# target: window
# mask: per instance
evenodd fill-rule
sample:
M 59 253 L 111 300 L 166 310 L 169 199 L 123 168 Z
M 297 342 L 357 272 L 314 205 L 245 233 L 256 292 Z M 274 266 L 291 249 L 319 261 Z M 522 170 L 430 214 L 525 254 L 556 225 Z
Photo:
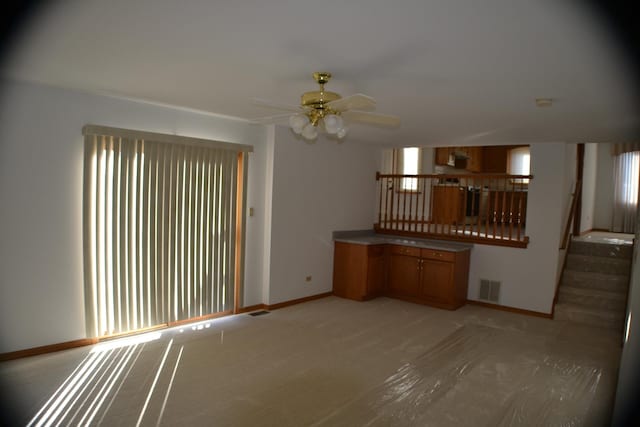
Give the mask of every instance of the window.
M 416 175 L 420 173 L 420 149 L 417 147 L 402 148 L 400 159 L 400 174 L 405 175 Z M 401 183 L 401 191 L 418 192 L 418 179 L 414 178 L 402 178 Z
M 509 174 L 514 175 L 530 175 L 530 151 L 529 147 L 519 147 L 510 150 L 509 157 L 509 166 L 508 170 Z M 528 184 L 530 179 L 524 178 L 522 179 L 513 179 L 512 182 L 517 183 Z
M 614 203 L 612 219 L 612 231 L 619 232 L 631 233 L 635 232 L 636 213 L 637 209 L 640 174 L 640 152 L 625 152 L 614 157 Z
M 250 147 L 227 143 L 85 125 L 84 213 L 85 306 L 88 336 L 96 337 L 118 334 L 231 311 L 238 272 L 236 262 L 241 256 L 240 223 L 237 214 L 242 211 L 243 151 L 249 151 Z

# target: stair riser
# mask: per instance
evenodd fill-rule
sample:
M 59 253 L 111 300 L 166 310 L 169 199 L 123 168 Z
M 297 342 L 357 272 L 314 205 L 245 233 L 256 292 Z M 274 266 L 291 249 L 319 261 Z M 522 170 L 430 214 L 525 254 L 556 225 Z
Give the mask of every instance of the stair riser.
M 626 294 L 628 289 L 629 281 L 628 276 L 602 275 L 597 275 L 592 273 L 575 271 L 565 270 L 562 279 L 562 286 L 573 286 L 582 288 L 603 290 Z
M 613 258 L 594 257 L 583 255 L 569 254 L 567 258 L 566 267 L 567 270 L 587 272 L 592 272 L 619 275 L 625 275 L 629 274 L 630 264 L 628 260 L 621 260 Z
M 596 243 L 577 241 L 572 241 L 570 248 L 570 253 L 573 254 L 588 255 L 592 256 L 616 258 L 621 259 L 630 259 L 632 255 L 633 245 L 617 245 L 600 243 Z
M 554 315 L 554 319 L 568 321 L 601 328 L 606 328 L 621 331 L 625 319 L 612 319 L 588 313 L 578 313 L 564 309 L 557 305 Z
M 561 288 L 558 297 L 558 302 L 562 303 L 575 304 L 587 307 L 591 307 L 601 309 L 611 310 L 618 313 L 626 310 L 626 303 L 624 300 L 607 298 L 603 298 L 599 296 L 578 295 L 568 292 L 564 292 Z

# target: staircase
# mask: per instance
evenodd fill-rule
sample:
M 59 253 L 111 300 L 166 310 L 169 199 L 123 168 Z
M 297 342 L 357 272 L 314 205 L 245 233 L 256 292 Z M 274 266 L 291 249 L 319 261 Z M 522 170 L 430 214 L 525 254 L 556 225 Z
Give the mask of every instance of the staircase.
M 555 306 L 554 319 L 568 321 L 595 327 L 606 328 L 622 331 L 626 309 L 626 303 L 628 291 L 630 268 L 633 246 L 629 244 L 614 244 L 574 240 L 571 244 L 558 293 L 558 299 Z

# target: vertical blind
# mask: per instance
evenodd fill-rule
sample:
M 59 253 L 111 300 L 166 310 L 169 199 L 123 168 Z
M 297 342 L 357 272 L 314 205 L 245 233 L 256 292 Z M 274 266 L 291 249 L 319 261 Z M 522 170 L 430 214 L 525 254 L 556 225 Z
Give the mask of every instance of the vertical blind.
M 246 146 L 224 143 L 206 143 L 186 138 L 92 126 L 83 129 L 85 137 L 83 229 L 84 233 L 85 306 L 88 335 L 93 337 L 117 334 L 232 310 L 235 285 L 236 244 L 237 228 L 238 166 L 241 152 L 250 150 Z
M 636 213 L 637 213 L 640 173 L 640 151 L 628 152 L 618 155 L 614 159 L 614 203 L 612 215 L 612 231 L 616 232 L 635 233 Z

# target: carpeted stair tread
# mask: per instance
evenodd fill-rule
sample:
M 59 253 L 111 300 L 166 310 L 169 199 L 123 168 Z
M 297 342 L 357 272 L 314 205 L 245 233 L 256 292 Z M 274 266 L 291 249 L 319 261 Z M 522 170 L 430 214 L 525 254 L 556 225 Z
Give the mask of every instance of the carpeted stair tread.
M 632 257 L 633 245 L 629 244 L 619 244 L 599 243 L 580 241 L 574 241 L 571 242 L 570 253 L 575 254 L 623 259 L 629 259 Z

